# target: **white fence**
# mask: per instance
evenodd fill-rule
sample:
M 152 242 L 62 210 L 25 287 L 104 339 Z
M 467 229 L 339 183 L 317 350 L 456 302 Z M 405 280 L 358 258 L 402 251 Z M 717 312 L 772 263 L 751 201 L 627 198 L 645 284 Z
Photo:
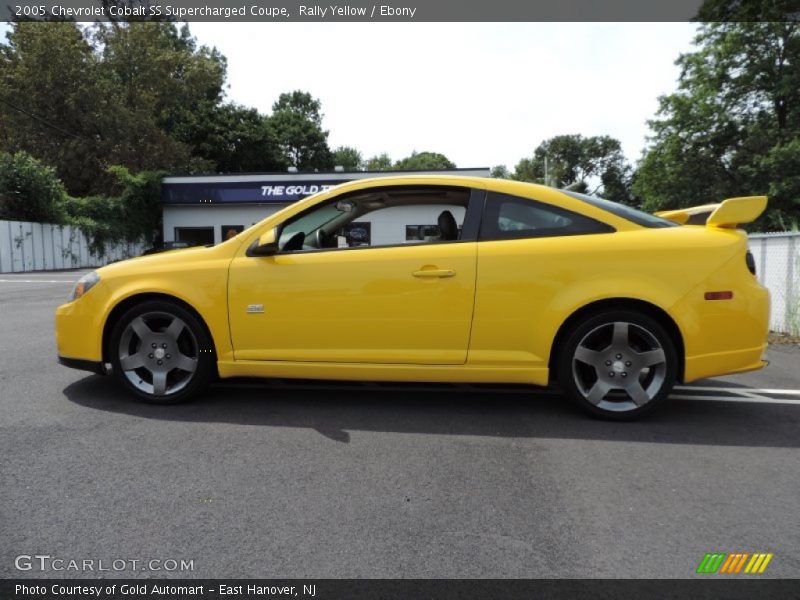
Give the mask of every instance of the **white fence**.
M 779 233 L 751 234 L 749 238 L 749 247 L 754 256 L 759 281 L 771 291 L 771 309 L 770 330 L 800 336 L 800 232 L 781 232 Z
M 79 228 L 75 227 L 37 223 L 0 220 L 0 273 L 97 267 L 119 260 L 139 255 L 144 251 L 144 245 L 140 243 L 127 243 L 107 244 L 103 256 L 90 251 L 88 239 Z

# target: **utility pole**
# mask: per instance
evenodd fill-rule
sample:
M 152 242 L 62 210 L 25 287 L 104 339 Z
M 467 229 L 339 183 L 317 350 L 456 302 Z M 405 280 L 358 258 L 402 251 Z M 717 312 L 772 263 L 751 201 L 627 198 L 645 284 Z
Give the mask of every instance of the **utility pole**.
M 549 185 L 548 182 L 549 178 L 548 173 L 548 158 L 547 154 L 545 154 L 544 159 L 544 184 L 545 186 Z

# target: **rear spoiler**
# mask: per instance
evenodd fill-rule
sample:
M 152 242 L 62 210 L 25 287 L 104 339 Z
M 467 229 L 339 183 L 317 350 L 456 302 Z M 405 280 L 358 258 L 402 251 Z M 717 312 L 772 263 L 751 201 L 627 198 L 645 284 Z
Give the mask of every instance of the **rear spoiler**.
M 727 199 L 720 203 L 704 205 L 682 209 L 655 212 L 655 215 L 682 225 L 703 225 L 724 228 L 734 228 L 740 224 L 752 222 L 762 214 L 767 205 L 767 196 L 752 196 Z

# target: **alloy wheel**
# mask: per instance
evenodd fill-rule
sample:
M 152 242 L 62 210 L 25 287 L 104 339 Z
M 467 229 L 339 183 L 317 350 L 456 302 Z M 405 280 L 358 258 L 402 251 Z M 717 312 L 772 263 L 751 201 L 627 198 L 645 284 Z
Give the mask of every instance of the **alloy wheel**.
M 199 355 L 199 348 L 197 340 L 191 329 L 181 318 L 166 312 L 147 312 L 132 319 L 125 328 L 121 336 L 118 350 L 119 364 L 125 376 L 139 391 L 156 396 L 170 396 L 185 388 L 193 378 L 197 370 Z
M 664 349 L 654 334 L 641 325 L 624 321 L 613 321 L 601 325 L 588 332 L 576 346 L 572 360 L 572 373 L 577 389 L 589 403 L 601 409 L 616 412 L 633 411 L 651 402 L 659 393 L 666 381 L 667 361 Z

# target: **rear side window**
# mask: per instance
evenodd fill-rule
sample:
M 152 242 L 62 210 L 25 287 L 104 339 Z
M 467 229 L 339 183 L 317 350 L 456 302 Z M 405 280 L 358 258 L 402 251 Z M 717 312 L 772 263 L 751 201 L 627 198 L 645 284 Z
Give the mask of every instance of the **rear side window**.
M 619 203 L 575 192 L 564 190 L 560 190 L 564 193 L 574 198 L 582 201 L 609 212 L 617 216 L 628 220 L 640 226 L 651 228 L 659 228 L 676 227 L 681 225 L 676 223 Z
M 481 229 L 480 238 L 486 240 L 496 240 L 606 233 L 615 231 L 613 227 L 590 218 L 555 206 L 516 196 L 494 192 L 488 192 Z

